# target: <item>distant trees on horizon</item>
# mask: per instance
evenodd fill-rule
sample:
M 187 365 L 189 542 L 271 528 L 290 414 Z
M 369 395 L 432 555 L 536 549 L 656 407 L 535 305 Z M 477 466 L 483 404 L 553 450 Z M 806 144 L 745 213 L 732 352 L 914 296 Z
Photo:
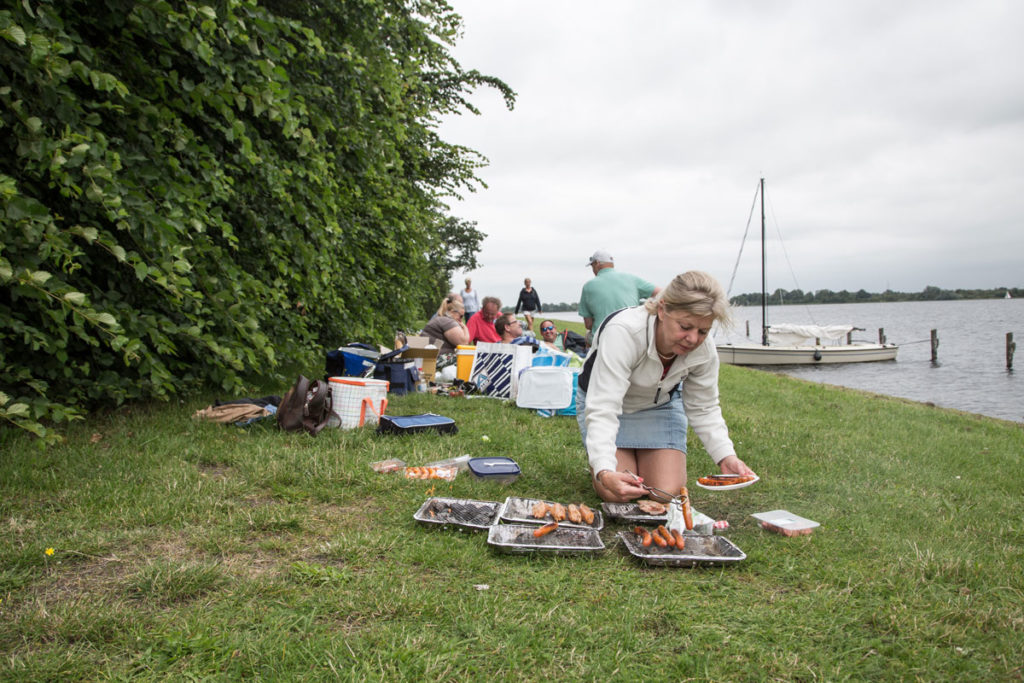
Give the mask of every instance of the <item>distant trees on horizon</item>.
M 881 293 L 870 293 L 863 289 L 852 292 L 843 289 L 837 292 L 827 289 L 805 292 L 799 289 L 791 290 L 777 289 L 768 296 L 768 303 L 772 305 L 801 304 L 821 304 L 920 301 L 990 299 L 1004 298 L 1008 291 L 1013 298 L 1024 296 L 1024 289 L 1005 287 L 993 289 L 956 289 L 950 290 L 928 285 L 920 292 L 899 292 L 888 289 Z M 739 294 L 729 299 L 733 306 L 759 306 L 761 302 L 761 292 Z
M 899 292 L 888 289 L 880 293 L 870 293 L 863 289 L 852 292 L 846 290 L 834 291 L 827 289 L 805 292 L 799 289 L 791 290 L 777 289 L 768 296 L 768 304 L 773 305 L 802 304 L 826 304 L 915 301 L 990 299 L 1004 298 L 1008 291 L 1013 298 L 1024 297 L 1024 288 L 1004 287 L 989 289 L 944 289 L 933 286 L 927 286 L 920 292 Z M 761 292 L 739 294 L 730 298 L 730 303 L 735 306 L 759 306 L 761 302 Z M 544 313 L 576 311 L 578 307 L 578 302 L 544 303 Z M 508 311 L 514 310 L 511 306 Z

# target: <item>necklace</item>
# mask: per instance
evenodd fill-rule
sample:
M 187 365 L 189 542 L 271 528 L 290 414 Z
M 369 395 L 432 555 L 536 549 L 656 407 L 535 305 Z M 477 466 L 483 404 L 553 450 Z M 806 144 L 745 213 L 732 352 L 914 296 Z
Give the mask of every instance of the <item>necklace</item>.
M 676 358 L 676 354 L 662 355 L 655 345 L 656 352 L 660 359 L 665 362 L 672 361 Z M 659 320 L 655 320 L 655 332 L 657 335 Z

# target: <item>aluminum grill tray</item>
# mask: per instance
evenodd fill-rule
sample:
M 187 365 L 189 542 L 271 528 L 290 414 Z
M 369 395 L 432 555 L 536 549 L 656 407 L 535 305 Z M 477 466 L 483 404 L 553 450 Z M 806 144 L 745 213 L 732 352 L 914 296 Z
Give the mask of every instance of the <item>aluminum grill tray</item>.
M 550 514 L 542 519 L 535 518 L 532 514 L 532 508 L 540 499 L 508 497 L 505 502 L 500 514 L 501 519 L 510 522 L 516 522 L 530 524 L 543 524 L 552 521 Z M 603 527 L 603 517 L 601 511 L 592 509 L 595 517 L 594 523 L 589 525 L 585 523 L 574 524 L 567 519 L 560 522 L 560 527 L 571 527 L 589 529 L 600 531 Z M 550 504 L 554 501 L 544 501 Z M 567 507 L 569 505 L 562 503 Z
M 559 555 L 570 555 L 599 552 L 605 548 L 596 529 L 561 525 L 553 531 L 539 538 L 535 537 L 533 532 L 540 528 L 536 525 L 496 524 L 490 528 L 488 535 L 488 543 L 504 553 L 525 553 L 538 552 Z
M 685 567 L 710 566 L 734 563 L 744 560 L 747 555 L 725 537 L 712 535 L 701 535 L 685 534 L 686 543 L 683 551 L 672 548 L 661 548 L 654 544 L 646 547 L 642 546 L 636 534 L 630 531 L 619 531 L 618 536 L 623 542 L 628 552 L 642 562 L 656 566 Z
M 617 519 L 631 523 L 652 523 L 657 524 L 667 522 L 667 514 L 655 515 L 644 513 L 635 502 L 627 503 L 615 503 L 603 502 L 601 506 L 604 513 L 609 519 Z
M 419 522 L 434 525 L 453 525 L 476 530 L 486 529 L 496 523 L 502 506 L 501 502 L 435 497 L 425 501 L 413 516 Z

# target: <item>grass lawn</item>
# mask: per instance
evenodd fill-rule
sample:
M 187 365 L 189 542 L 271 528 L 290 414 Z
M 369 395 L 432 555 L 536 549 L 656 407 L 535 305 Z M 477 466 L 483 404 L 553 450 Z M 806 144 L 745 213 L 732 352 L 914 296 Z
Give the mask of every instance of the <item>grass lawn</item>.
M 0 679 L 5 680 L 537 680 L 1021 680 L 1024 660 L 1024 429 L 1019 425 L 735 367 L 722 368 L 723 407 L 739 452 L 763 479 L 745 490 L 708 493 L 692 482 L 713 469 L 697 438 L 690 436 L 690 487 L 696 508 L 731 523 L 726 535 L 748 555 L 740 564 L 714 569 L 645 568 L 622 551 L 612 522 L 601 532 L 608 549 L 592 558 L 501 555 L 486 545 L 486 534 L 427 528 L 412 515 L 431 494 L 494 501 L 513 495 L 599 504 L 588 484 L 586 465 L 574 418 L 546 418 L 495 400 L 412 395 L 392 399 L 389 414 L 436 412 L 458 420 L 457 436 L 378 437 L 371 429 L 328 430 L 315 438 L 263 428 L 243 429 L 193 421 L 190 414 L 218 397 L 208 396 L 173 405 L 133 405 L 71 427 L 64 444 L 42 451 L 20 435 L 0 434 Z M 368 463 L 395 456 L 412 465 L 463 454 L 511 456 L 524 474 L 508 487 L 459 475 L 453 482 L 427 483 L 374 472 Z M 763 531 L 749 514 L 782 507 L 823 524 L 808 537 L 788 538 Z

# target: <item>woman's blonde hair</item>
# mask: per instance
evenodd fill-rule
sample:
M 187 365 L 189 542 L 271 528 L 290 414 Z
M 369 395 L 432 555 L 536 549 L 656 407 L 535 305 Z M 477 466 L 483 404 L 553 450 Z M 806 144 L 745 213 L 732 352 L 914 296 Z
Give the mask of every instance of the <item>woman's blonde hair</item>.
M 725 291 L 715 278 L 706 272 L 698 271 L 688 271 L 675 277 L 657 296 L 646 301 L 645 308 L 650 315 L 656 315 L 659 302 L 663 304 L 667 313 L 682 311 L 700 317 L 711 316 L 718 323 L 728 325 L 731 321 L 730 307 Z

